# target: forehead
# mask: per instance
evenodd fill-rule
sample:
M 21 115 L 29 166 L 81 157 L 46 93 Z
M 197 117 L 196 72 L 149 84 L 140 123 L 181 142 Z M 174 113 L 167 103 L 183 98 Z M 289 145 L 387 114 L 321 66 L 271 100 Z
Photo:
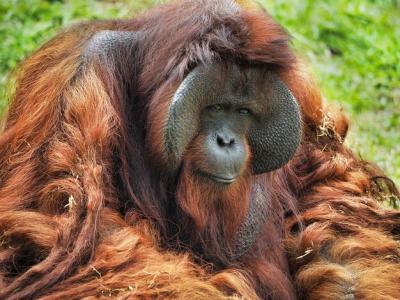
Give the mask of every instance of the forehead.
M 267 105 L 267 97 L 266 97 L 268 86 L 266 82 L 267 74 L 266 70 L 264 68 L 256 67 L 242 67 L 235 65 L 231 65 L 227 66 L 220 66 L 212 71 L 208 71 L 207 74 L 211 83 L 208 88 L 209 92 L 206 99 L 206 105 L 219 104 L 242 105 L 249 105 L 260 112 L 266 109 Z

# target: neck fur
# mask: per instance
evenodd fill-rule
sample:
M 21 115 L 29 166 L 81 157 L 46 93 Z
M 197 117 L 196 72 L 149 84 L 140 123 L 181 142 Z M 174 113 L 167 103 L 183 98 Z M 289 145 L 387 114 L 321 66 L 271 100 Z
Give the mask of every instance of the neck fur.
M 182 229 L 190 239 L 191 246 L 200 247 L 201 253 L 213 253 L 212 256 L 225 256 L 233 251 L 234 241 L 235 235 L 239 228 L 246 218 L 249 206 L 250 190 L 250 176 L 247 174 L 242 175 L 237 181 L 229 185 L 220 185 L 205 177 L 194 173 L 190 167 L 184 165 L 177 188 L 176 195 L 176 200 L 178 205 L 182 211 Z

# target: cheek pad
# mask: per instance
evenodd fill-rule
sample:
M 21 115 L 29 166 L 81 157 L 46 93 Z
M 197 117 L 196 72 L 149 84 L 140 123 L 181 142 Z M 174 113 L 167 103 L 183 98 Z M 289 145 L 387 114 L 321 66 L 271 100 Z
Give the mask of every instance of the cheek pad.
M 253 154 L 253 174 L 259 174 L 272 171 L 279 168 L 288 162 L 294 155 L 300 143 L 302 134 L 301 131 L 301 115 L 299 107 L 295 98 L 285 84 L 281 81 L 277 75 L 272 72 L 268 72 L 265 88 L 266 94 L 266 99 L 270 108 L 258 127 L 251 129 L 249 136 L 249 142 L 251 146 Z

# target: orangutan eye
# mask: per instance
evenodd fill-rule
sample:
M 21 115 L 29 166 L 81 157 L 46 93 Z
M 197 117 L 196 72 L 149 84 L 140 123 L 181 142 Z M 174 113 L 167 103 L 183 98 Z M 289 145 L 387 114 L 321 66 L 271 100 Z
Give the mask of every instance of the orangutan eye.
M 250 110 L 246 108 L 240 108 L 239 110 L 238 108 L 238 113 L 241 115 L 246 115 L 250 114 Z
M 220 104 L 214 104 L 216 105 L 211 105 L 207 107 L 209 110 L 216 111 L 221 111 L 223 110 L 223 106 Z

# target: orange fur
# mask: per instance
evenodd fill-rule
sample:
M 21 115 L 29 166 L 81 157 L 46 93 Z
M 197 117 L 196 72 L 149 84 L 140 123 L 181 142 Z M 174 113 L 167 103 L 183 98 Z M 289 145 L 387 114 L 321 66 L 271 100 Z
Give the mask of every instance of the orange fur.
M 133 20 L 85 23 L 66 30 L 47 43 L 21 65 L 17 73 L 17 85 L 0 142 L 0 299 L 59 298 L 77 299 L 114 297 L 121 299 L 206 299 L 400 299 L 400 255 L 399 250 L 400 212 L 383 208 L 378 201 L 384 194 L 382 186 L 396 197 L 398 191 L 381 172 L 355 157 L 343 143 L 347 129 L 347 121 L 340 112 L 333 113 L 323 106 L 319 92 L 302 65 L 292 54 L 284 31 L 267 15 L 258 11 L 244 10 L 231 1 L 209 1 L 201 0 L 161 6 Z M 200 152 L 196 145 L 202 138 L 193 140 L 185 156 L 183 169 L 174 191 L 174 184 L 164 171 L 162 132 L 168 105 L 177 86 L 195 64 L 232 59 L 249 63 L 262 64 L 276 71 L 291 89 L 302 110 L 303 132 L 301 147 L 289 165 L 269 174 L 251 176 L 245 169 L 239 182 L 227 189 L 219 190 L 193 173 L 191 168 Z M 269 214 L 258 240 L 242 257 L 232 260 L 222 256 L 224 251 L 246 212 L 250 186 L 259 184 L 268 198 Z M 96 32 L 104 29 L 145 32 L 136 50 L 138 58 L 122 54 L 118 57 L 96 56 L 86 61 L 83 54 L 88 42 Z M 213 253 L 203 253 L 206 244 Z

